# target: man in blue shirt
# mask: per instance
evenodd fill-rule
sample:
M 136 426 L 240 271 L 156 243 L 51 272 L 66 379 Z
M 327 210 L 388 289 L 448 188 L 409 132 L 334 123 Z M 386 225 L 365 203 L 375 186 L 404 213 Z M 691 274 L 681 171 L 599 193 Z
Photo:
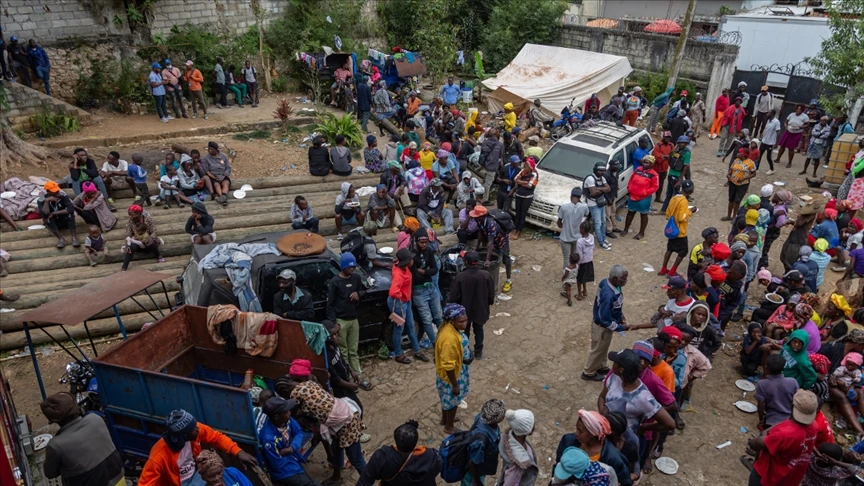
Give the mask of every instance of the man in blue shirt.
M 160 73 L 162 68 L 160 64 L 154 62 L 151 67 L 152 67 L 148 80 L 153 97 L 154 97 L 157 113 L 163 123 L 166 123 L 170 119 L 167 112 L 165 83 L 168 84 L 163 79 Z
M 296 405 L 296 401 L 275 396 L 262 405 L 262 409 L 267 419 L 259 433 L 259 441 L 264 450 L 263 454 L 273 483 L 297 486 L 320 486 L 318 482 L 309 477 L 301 465 L 299 453 L 303 443 L 303 432 L 299 424 L 291 416 L 291 411 Z
M 372 95 L 370 86 L 367 82 L 368 78 L 364 75 L 360 75 L 358 78 L 357 89 L 357 102 L 358 118 L 365 133 L 368 133 L 368 121 L 372 105 Z
M 631 326 L 627 325 L 623 312 L 623 299 L 622 288 L 626 285 L 628 278 L 628 272 L 624 266 L 616 264 L 610 270 L 608 278 L 603 280 L 598 284 L 593 308 L 593 321 L 591 335 L 591 349 L 584 369 L 580 378 L 589 381 L 602 381 L 610 369 L 605 365 L 613 333 L 629 330 Z
M 482 406 L 481 413 L 476 416 L 471 429 L 472 435 L 479 435 L 483 438 L 475 440 L 468 445 L 468 471 L 461 484 L 484 485 L 486 476 L 495 475 L 498 468 L 498 453 L 501 436 L 499 425 L 505 417 L 506 407 L 501 399 L 490 399 Z
M 448 78 L 448 83 L 443 86 L 441 90 L 441 94 L 443 101 L 445 105 L 456 105 L 458 101 L 461 94 L 461 90 L 459 86 L 454 84 L 454 79 L 452 76 Z
M 651 149 L 649 147 L 649 143 L 647 138 L 641 138 L 638 143 L 638 148 L 634 151 L 632 156 L 633 160 L 634 171 L 642 166 L 641 162 L 643 158 L 651 153 Z
M 37 45 L 34 39 L 29 39 L 27 54 L 31 66 L 38 77 L 43 81 L 47 95 L 51 96 L 50 79 L 50 62 L 46 53 L 42 47 Z

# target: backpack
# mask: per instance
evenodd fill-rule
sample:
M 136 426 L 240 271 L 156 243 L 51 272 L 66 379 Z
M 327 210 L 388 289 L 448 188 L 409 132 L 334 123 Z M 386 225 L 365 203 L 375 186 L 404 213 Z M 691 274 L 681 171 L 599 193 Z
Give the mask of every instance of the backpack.
M 353 254 L 359 263 L 361 259 L 366 256 L 363 250 L 365 237 L 358 231 L 349 231 L 341 241 L 340 248 L 341 253 L 349 253 Z
M 506 211 L 495 208 L 490 208 L 488 211 L 488 215 L 492 217 L 501 228 L 504 232 L 509 233 L 515 230 L 515 225 L 513 221 L 512 216 Z
M 680 151 L 676 148 L 670 155 L 669 162 L 669 166 L 670 170 L 674 170 L 678 172 L 682 172 L 685 166 L 683 156 L 686 151 Z
M 442 460 L 443 465 L 441 473 L 441 478 L 448 483 L 454 483 L 462 481 L 468 471 L 468 449 L 470 444 L 478 439 L 484 441 L 488 447 L 488 438 L 482 433 L 468 430 L 457 432 L 445 438 L 442 442 L 439 450 Z

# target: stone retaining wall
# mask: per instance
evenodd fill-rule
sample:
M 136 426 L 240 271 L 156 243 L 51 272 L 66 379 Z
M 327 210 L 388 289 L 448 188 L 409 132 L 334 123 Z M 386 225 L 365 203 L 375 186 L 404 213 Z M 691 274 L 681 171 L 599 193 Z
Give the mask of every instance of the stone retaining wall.
M 13 129 L 30 132 L 36 129 L 30 125 L 30 116 L 48 112 L 61 114 L 65 113 L 77 117 L 81 125 L 91 124 L 95 118 L 88 112 L 57 99 L 18 83 L 4 83 L 8 91 L 9 110 L 3 113 L 4 117 L 9 121 Z

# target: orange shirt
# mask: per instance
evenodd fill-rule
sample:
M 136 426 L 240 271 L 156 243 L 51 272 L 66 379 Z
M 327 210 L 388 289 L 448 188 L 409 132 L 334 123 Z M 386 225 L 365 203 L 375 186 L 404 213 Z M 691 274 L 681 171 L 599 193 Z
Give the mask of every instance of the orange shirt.
M 191 71 L 187 70 L 184 75 L 184 77 L 189 86 L 190 91 L 202 91 L 202 84 L 204 80 L 203 76 L 199 70 L 193 68 Z
M 415 115 L 418 111 L 421 104 L 421 101 L 419 97 L 415 97 L 413 101 L 409 97 L 406 101 L 406 111 L 408 115 Z
M 674 372 L 672 368 L 669 364 L 662 360 L 658 365 L 654 366 L 652 364 L 651 369 L 663 382 L 669 390 L 671 392 L 674 394 L 675 390 L 675 377 Z
M 178 463 L 179 452 L 174 452 L 167 444 L 164 439 L 159 439 L 151 449 L 149 458 L 142 470 L 138 484 L 142 486 L 172 486 L 181 484 Z M 199 435 L 191 444 L 192 454 L 196 458 L 202 449 L 202 444 L 209 445 L 230 455 L 235 456 L 241 451 L 240 447 L 231 439 L 219 432 L 199 422 L 198 427 Z
M 401 268 L 394 264 L 391 273 L 391 286 L 389 292 L 389 296 L 402 302 L 410 302 L 412 297 L 412 274 L 409 267 Z

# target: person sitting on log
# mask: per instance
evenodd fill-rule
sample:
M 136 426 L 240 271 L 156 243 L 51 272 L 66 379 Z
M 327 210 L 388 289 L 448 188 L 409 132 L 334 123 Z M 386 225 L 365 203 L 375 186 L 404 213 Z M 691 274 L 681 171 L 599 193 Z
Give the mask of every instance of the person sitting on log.
M 58 239 L 57 248 L 63 248 L 67 245 L 65 240 L 60 233 L 59 229 L 68 229 L 71 235 L 73 247 L 80 248 L 80 243 L 77 237 L 75 218 L 75 210 L 72 201 L 66 193 L 62 191 L 57 183 L 49 180 L 44 185 L 46 194 L 37 199 L 37 209 L 45 227 Z
M 215 243 L 214 218 L 208 212 L 204 203 L 196 200 L 192 205 L 192 215 L 188 218 L 185 228 L 185 232 L 191 235 L 193 244 L 200 245 L 206 245 Z

